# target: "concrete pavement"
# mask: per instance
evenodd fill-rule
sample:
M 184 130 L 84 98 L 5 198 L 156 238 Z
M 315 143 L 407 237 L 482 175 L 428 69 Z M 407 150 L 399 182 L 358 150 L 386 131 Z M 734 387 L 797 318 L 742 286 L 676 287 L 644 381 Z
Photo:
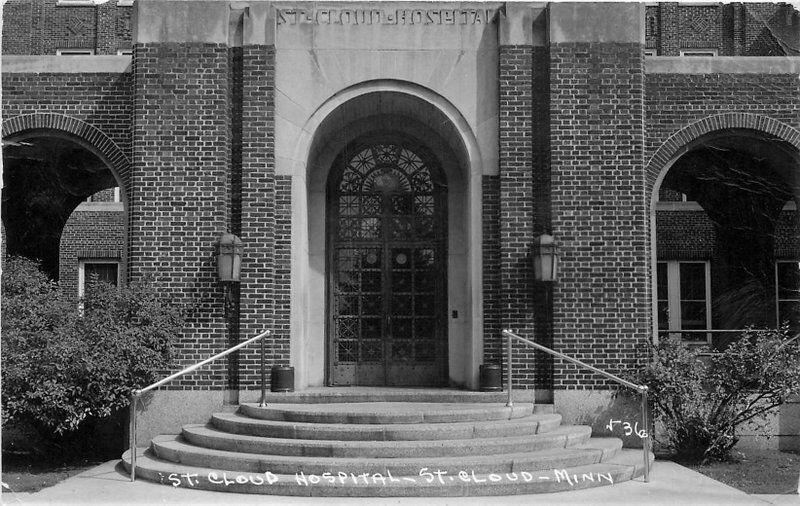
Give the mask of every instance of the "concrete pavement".
M 131 483 L 115 459 L 36 493 L 3 493 L 1 500 L 7 505 L 130 504 L 223 505 L 227 504 L 256 505 L 315 505 L 319 506 L 370 505 L 390 505 L 439 506 L 448 505 L 469 506 L 541 504 L 554 505 L 690 505 L 708 504 L 719 505 L 800 505 L 798 495 L 749 495 L 675 463 L 658 461 L 653 465 L 650 483 L 645 483 L 640 479 L 604 487 L 553 494 L 483 497 L 406 498 L 317 498 L 219 493 L 167 486 L 145 481 Z

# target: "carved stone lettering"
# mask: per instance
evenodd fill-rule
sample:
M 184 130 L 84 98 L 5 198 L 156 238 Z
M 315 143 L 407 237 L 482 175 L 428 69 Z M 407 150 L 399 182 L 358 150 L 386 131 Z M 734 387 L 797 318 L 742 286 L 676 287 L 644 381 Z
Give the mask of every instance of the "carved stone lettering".
M 328 8 L 320 9 L 291 8 L 289 9 L 276 9 L 276 19 L 278 25 L 294 25 L 303 24 L 355 26 L 360 25 L 482 25 L 494 22 L 496 11 L 491 9 L 337 9 Z
M 455 24 L 455 11 L 451 10 L 443 10 L 442 13 L 443 19 L 443 23 L 446 24 Z

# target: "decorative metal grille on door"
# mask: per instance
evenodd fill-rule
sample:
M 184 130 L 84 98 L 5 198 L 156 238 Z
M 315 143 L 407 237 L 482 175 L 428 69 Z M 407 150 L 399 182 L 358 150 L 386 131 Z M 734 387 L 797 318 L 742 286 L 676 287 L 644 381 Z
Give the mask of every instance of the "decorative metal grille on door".
M 420 147 L 401 142 L 377 141 L 350 147 L 339 158 L 329 188 L 328 210 L 330 235 L 329 248 L 330 289 L 329 348 L 331 360 L 330 383 L 338 385 L 440 385 L 445 382 L 447 365 L 446 298 L 446 186 L 435 160 Z

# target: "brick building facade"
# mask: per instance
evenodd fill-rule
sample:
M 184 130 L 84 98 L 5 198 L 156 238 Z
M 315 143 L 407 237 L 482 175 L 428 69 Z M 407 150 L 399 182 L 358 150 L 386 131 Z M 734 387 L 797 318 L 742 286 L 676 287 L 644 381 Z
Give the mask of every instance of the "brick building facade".
M 787 4 L 592 4 L 584 3 L 368 4 L 141 0 L 90 5 L 62 0 L 10 0 L 3 6 L 3 138 L 16 143 L 48 132 L 78 144 L 106 163 L 121 190 L 113 211 L 82 203 L 68 220 L 60 244 L 63 283 L 77 288 L 80 262 L 118 258 L 122 280 L 132 281 L 151 273 L 171 296 L 196 308 L 179 344 L 179 366 L 188 365 L 269 328 L 273 333 L 267 343 L 269 363 L 295 366 L 297 388 L 335 384 L 421 384 L 477 388 L 479 365 L 504 360 L 501 329 L 507 328 L 616 374 L 637 366 L 646 346 L 666 330 L 691 330 L 675 307 L 705 307 L 704 328 L 730 328 L 711 303 L 727 288 L 717 277 L 716 263 L 737 274 L 751 262 L 770 263 L 775 276 L 792 276 L 800 254 L 798 219 L 800 124 L 800 23 L 797 11 Z M 770 208 L 772 238 L 761 246 L 759 259 L 736 260 L 717 227 L 734 212 L 726 204 L 693 198 L 692 163 L 712 164 L 715 152 L 725 152 L 727 165 L 764 163 L 778 196 L 752 201 Z M 609 384 L 600 377 L 514 345 L 514 383 L 576 417 L 608 402 Z M 244 350 L 232 363 L 221 362 L 180 379 L 153 402 L 153 424 L 171 402 L 180 402 L 200 420 L 215 402 L 253 400 L 259 379 L 257 351 Z M 245 245 L 235 313 L 226 312 L 223 285 L 217 280 L 214 244 L 224 230 L 240 237 Z M 559 271 L 553 283 L 534 280 L 531 246 L 544 233 L 558 241 Z M 710 279 L 701 301 L 670 293 L 671 279 L 696 273 Z M 774 309 L 764 324 L 791 317 L 794 298 L 777 295 L 764 303 Z M 766 291 L 773 294 L 782 281 L 761 276 Z

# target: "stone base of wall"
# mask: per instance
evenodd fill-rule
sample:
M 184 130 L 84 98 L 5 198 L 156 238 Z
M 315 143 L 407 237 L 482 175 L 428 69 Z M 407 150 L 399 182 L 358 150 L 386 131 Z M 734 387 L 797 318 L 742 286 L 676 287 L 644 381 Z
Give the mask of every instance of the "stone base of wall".
M 628 422 L 633 429 L 643 430 L 642 423 L 640 396 L 632 392 L 630 396 L 615 395 L 615 392 L 607 390 L 554 390 L 554 406 L 555 412 L 562 415 L 562 424 L 578 424 L 592 426 L 592 437 L 620 437 L 623 441 L 624 447 L 633 448 L 642 448 L 641 438 L 633 434 L 625 436 L 626 431 L 624 423 Z M 612 420 L 621 422 L 613 424 L 614 429 L 610 431 L 607 427 Z
M 146 394 L 140 402 L 137 417 L 137 429 L 136 434 L 138 447 L 147 447 L 153 437 L 165 434 L 179 434 L 183 425 L 195 423 L 207 423 L 213 413 L 223 411 L 234 411 L 238 406 L 229 400 L 234 399 L 237 393 L 225 390 L 164 390 Z
M 622 437 L 625 447 L 641 447 L 641 439 L 635 435 L 625 436 L 624 422 L 629 422 L 633 428 L 638 421 L 638 429 L 642 429 L 640 396 L 636 394 L 624 397 L 614 395 L 614 392 L 605 390 L 554 390 L 554 410 L 563 416 L 562 424 L 591 425 L 594 437 Z M 785 404 L 764 417 L 741 428 L 740 439 L 736 449 L 740 451 L 751 449 L 764 449 L 780 451 L 800 451 L 800 400 Z M 619 425 L 614 423 L 614 431 L 609 431 L 607 426 L 611 420 L 620 421 Z
M 748 424 L 740 432 L 740 440 L 736 447 L 737 450 L 744 451 L 751 449 L 764 449 L 786 451 L 800 451 L 800 401 L 787 402 L 779 408 Z

